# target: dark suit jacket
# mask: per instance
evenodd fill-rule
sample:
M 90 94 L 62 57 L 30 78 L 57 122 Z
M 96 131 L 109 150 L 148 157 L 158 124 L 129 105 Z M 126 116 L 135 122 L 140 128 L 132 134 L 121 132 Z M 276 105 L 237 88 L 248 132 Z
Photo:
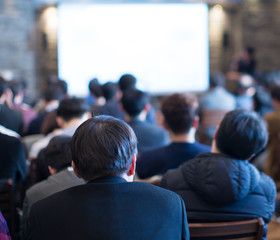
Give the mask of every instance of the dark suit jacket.
M 20 111 L 12 109 L 8 107 L 4 104 L 0 104 L 0 125 L 2 125 L 7 128 L 16 132 L 21 135 L 22 135 L 23 131 L 23 126 L 24 126 L 22 113 Z
M 12 178 L 15 184 L 24 180 L 26 176 L 26 156 L 24 146 L 20 140 L 18 138 L 10 136 L 0 133 L 0 178 Z
M 70 240 L 75 240 L 79 239 L 86 240 L 115 240 L 166 239 L 170 240 L 177 239 L 189 239 L 189 233 L 184 204 L 181 198 L 176 194 L 172 192 L 152 185 L 147 183 L 138 182 L 128 183 L 123 178 L 117 177 L 104 177 L 95 180 L 87 184 L 71 188 L 51 196 L 34 204 L 31 210 L 30 217 L 31 239 L 36 240 L 44 240 L 46 239 L 59 240 L 65 239 Z

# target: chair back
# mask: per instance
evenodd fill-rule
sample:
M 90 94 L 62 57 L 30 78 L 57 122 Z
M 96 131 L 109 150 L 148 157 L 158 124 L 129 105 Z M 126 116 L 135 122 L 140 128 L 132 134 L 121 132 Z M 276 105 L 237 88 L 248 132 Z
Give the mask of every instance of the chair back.
M 191 240 L 201 240 L 220 239 L 227 240 L 231 239 L 246 240 L 261 240 L 263 235 L 263 231 L 264 223 L 261 217 L 256 219 L 246 220 L 229 222 L 201 223 L 189 223 L 190 237 Z
M 0 179 L 0 187 L 1 185 L 0 194 L 0 208 L 1 212 L 7 223 L 12 237 L 16 236 L 15 235 L 16 228 L 15 217 L 15 207 L 13 195 L 13 184 L 12 179 Z

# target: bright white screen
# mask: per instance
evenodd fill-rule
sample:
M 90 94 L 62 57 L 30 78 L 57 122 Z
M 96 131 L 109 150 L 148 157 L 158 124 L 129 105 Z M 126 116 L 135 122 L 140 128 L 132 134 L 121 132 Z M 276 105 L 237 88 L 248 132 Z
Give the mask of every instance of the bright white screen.
M 138 80 L 140 88 L 153 94 L 163 94 L 172 92 L 195 91 L 202 91 L 207 89 L 208 85 L 209 62 L 208 49 L 208 10 L 206 4 L 100 4 L 82 5 L 65 4 L 58 7 L 59 18 L 58 47 L 59 77 L 66 80 L 69 84 L 69 92 L 74 95 L 85 96 L 88 92 L 88 83 L 91 78 L 97 77 L 101 83 L 118 80 L 122 74 L 129 73 L 135 75 Z

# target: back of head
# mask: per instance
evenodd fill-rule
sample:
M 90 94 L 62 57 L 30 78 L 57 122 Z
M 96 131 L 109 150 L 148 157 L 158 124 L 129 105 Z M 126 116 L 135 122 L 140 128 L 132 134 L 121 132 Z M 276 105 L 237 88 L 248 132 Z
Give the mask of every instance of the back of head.
M 60 101 L 63 97 L 64 93 L 63 95 L 63 90 L 59 87 L 55 85 L 52 86 L 47 88 L 43 93 L 43 97 L 46 102 L 50 102 L 54 100 L 56 100 Z
M 84 99 L 78 98 L 71 98 L 67 99 L 62 99 L 57 110 L 57 116 L 62 118 L 63 120 L 68 121 L 75 118 L 82 118 L 85 113 L 90 111 L 89 105 L 85 103 Z
M 128 89 L 134 89 L 136 88 L 136 84 L 137 80 L 136 80 L 135 76 L 134 76 L 131 74 L 125 74 L 121 76 L 119 80 L 119 86 L 122 92 L 123 91 L 124 91 Z
M 93 78 L 95 79 L 90 80 L 88 87 L 91 94 L 92 94 L 98 98 L 98 97 L 102 97 L 103 95 L 103 93 L 101 85 L 100 86 L 99 82 L 97 78 Z
M 47 147 L 43 150 L 43 154 L 45 162 L 48 166 L 50 166 L 58 171 L 59 171 L 71 165 L 72 158 L 70 149 L 71 137 L 63 135 L 61 135 L 53 138 L 52 138 Z
M 117 88 L 116 84 L 115 84 L 112 82 L 108 82 L 106 83 L 102 86 L 102 89 L 105 100 L 106 98 L 106 101 L 108 101 L 112 99 L 116 96 L 117 92 Z
M 165 121 L 168 126 L 173 133 L 177 134 L 181 134 L 188 133 L 190 129 L 192 126 L 194 119 L 197 114 L 198 103 L 196 97 L 192 95 L 188 94 L 173 94 L 163 100 L 161 110 L 164 116 Z
M 13 94 L 13 98 L 15 98 L 15 96 L 17 96 L 20 92 L 24 90 L 22 83 L 21 83 L 17 81 L 12 81 L 8 82 L 8 85 L 11 90 Z
M 265 146 L 268 139 L 268 135 L 265 122 L 257 113 L 244 110 L 235 110 L 226 114 L 219 127 L 216 137 L 216 146 L 220 152 L 236 159 L 245 160 L 256 154 L 262 150 Z
M 72 158 L 79 175 L 86 180 L 90 180 L 102 176 L 119 176 L 128 170 L 132 162 L 132 158 L 135 153 L 137 153 L 137 139 L 132 129 L 124 122 L 115 118 L 106 116 L 99 116 L 90 119 L 83 123 L 76 131 L 72 139 L 71 146 Z
M 139 90 L 135 89 L 129 89 L 131 90 L 126 90 L 123 94 L 123 96 L 121 100 L 121 102 L 125 111 L 129 116 L 134 117 L 139 115 L 144 109 L 146 105 L 149 101 L 148 95 L 145 93 Z
M 225 78 L 224 74 L 220 73 L 221 72 L 217 72 L 210 75 L 210 86 L 212 87 L 216 87 L 221 86 L 222 88 L 225 84 Z

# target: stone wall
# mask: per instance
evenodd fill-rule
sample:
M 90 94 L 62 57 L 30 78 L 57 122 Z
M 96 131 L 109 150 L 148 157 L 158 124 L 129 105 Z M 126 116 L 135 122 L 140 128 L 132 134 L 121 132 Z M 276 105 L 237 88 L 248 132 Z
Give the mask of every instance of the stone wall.
M 13 77 L 6 74 L 7 73 L 12 73 L 14 77 L 22 77 L 26 80 L 33 93 L 36 88 L 35 65 L 35 53 L 34 48 L 35 44 L 34 31 L 34 10 L 32 0 L 1 0 L 0 3 L 0 72 L 4 73 L 6 77 Z
M 280 1 L 276 0 L 245 0 L 241 9 L 241 14 L 242 42 L 244 46 L 249 45 L 253 46 L 256 50 L 256 54 L 258 62 L 258 69 L 264 71 L 268 71 L 280 68 L 280 56 L 279 58 L 280 50 Z

